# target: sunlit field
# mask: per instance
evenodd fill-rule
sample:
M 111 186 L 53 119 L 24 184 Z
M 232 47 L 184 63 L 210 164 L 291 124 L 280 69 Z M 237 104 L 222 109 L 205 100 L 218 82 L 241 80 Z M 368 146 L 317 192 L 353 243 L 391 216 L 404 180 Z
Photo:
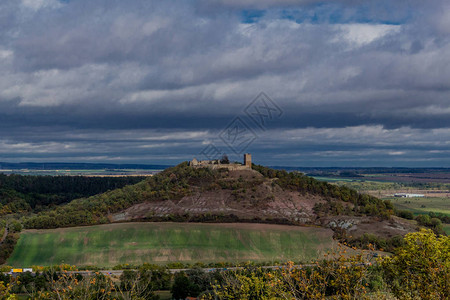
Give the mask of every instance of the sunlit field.
M 307 262 L 319 257 L 328 249 L 332 248 L 335 243 L 332 239 L 332 230 L 321 228 L 258 224 L 203 224 L 181 223 L 124 223 L 84 227 L 44 230 L 29 230 L 22 233 L 14 252 L 7 262 L 11 265 L 22 267 L 36 265 L 47 265 L 65 263 L 77 265 L 92 265 L 108 267 L 123 263 L 134 264 L 148 263 L 163 264 L 174 262 L 194 263 L 257 261 L 262 262 L 285 261 L 289 260 Z

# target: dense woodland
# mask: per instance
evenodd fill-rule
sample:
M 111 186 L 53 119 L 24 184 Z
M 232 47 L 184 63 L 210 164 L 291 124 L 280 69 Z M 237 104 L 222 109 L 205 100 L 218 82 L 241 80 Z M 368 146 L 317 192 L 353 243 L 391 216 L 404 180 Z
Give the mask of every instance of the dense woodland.
M 50 206 L 54 206 L 70 202 L 75 199 L 94 195 L 119 188 L 142 181 L 145 177 L 96 177 L 74 176 L 36 176 L 8 175 L 0 174 L 0 215 L 4 215 L 13 213 L 38 212 L 45 209 Z

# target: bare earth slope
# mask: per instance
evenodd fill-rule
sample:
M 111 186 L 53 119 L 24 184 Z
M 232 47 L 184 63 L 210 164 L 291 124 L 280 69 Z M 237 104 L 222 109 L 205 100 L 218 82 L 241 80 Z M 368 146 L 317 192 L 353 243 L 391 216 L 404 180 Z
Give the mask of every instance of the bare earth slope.
M 314 204 L 323 200 L 321 197 L 312 195 L 303 195 L 297 192 L 283 190 L 277 185 L 272 185 L 273 180 L 265 178 L 259 173 L 253 170 L 227 171 L 223 173 L 224 181 L 233 182 L 240 179 L 245 180 L 245 184 L 247 188 L 234 189 L 203 190 L 196 186 L 192 194 L 177 200 L 172 199 L 168 200 L 152 201 L 148 201 L 134 205 L 122 212 L 112 215 L 112 221 L 127 221 L 143 219 L 152 216 L 166 216 L 169 214 L 190 215 L 203 214 L 217 214 L 227 215 L 232 214 L 240 218 L 249 219 L 259 218 L 263 219 L 268 218 L 283 218 L 302 223 L 311 223 L 316 219 L 313 210 Z

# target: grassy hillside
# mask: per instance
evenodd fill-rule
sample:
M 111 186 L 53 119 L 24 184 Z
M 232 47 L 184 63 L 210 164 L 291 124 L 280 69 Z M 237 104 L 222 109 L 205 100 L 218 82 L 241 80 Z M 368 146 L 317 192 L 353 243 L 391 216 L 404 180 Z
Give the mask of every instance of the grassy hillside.
M 8 260 L 8 264 L 20 267 L 66 263 L 78 265 L 95 265 L 109 267 L 123 263 L 134 264 L 151 263 L 164 264 L 170 262 L 232 262 L 255 261 L 285 261 L 290 260 L 306 262 L 319 257 L 322 253 L 333 246 L 332 230 L 321 228 L 258 224 L 205 224 L 155 223 L 124 223 L 84 227 L 44 230 L 31 230 L 23 232 L 13 254 Z

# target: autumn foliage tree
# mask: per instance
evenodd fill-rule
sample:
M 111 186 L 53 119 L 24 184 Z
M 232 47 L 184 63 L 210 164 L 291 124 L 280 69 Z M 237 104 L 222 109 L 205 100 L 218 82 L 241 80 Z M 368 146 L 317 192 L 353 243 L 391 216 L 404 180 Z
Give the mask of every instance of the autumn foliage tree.
M 401 299 L 450 299 L 450 237 L 442 235 L 438 236 L 431 230 L 424 229 L 419 232 L 411 233 L 407 234 L 404 239 L 405 241 L 404 245 L 398 248 L 393 256 L 385 258 L 381 261 L 382 266 L 385 271 L 385 279 L 389 284 L 395 296 Z
M 341 247 L 338 253 L 330 253 L 328 259 L 317 262 L 309 266 L 295 266 L 291 261 L 279 269 L 269 270 L 260 268 L 249 270 L 240 270 L 223 274 L 223 281 L 215 285 L 215 293 L 212 299 L 243 299 L 247 300 L 268 299 L 365 299 L 368 291 L 368 264 L 363 252 L 353 255 L 348 255 L 345 247 Z

